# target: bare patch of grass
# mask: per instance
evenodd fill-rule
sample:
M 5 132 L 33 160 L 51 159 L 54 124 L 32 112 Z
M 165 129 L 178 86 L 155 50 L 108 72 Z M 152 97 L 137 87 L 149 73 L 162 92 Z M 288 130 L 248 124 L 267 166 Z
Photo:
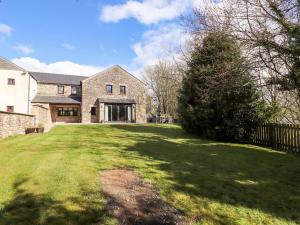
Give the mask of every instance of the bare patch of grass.
M 101 179 L 104 194 L 107 198 L 108 202 L 108 212 L 117 219 L 120 225 L 184 225 L 183 219 L 179 211 L 165 203 L 161 198 L 159 194 L 153 185 L 142 180 L 135 171 L 127 169 L 115 169 L 102 172 Z

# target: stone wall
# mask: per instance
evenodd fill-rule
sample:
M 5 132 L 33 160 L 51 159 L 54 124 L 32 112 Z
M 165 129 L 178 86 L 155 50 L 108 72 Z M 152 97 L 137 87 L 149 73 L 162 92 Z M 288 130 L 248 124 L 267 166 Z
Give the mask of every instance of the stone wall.
M 46 131 L 51 129 L 54 125 L 56 123 L 80 123 L 81 121 L 80 110 L 80 106 L 78 105 L 65 105 L 61 104 L 57 105 L 43 104 L 37 103 L 32 105 L 32 114 L 36 116 L 36 123 L 42 123 L 44 126 Z M 79 113 L 78 116 L 58 116 L 58 108 L 61 108 L 59 107 L 68 108 L 78 108 Z
M 81 96 L 81 86 L 79 85 L 64 85 L 64 94 L 58 94 L 58 85 L 56 84 L 48 84 L 38 83 L 38 91 L 37 95 L 46 96 L 71 96 L 71 88 L 72 86 L 76 86 L 77 88 L 77 95 L 75 96 Z
M 146 107 L 145 86 L 142 82 L 118 66 L 114 66 L 89 78 L 82 81 L 82 123 L 100 122 L 104 118 L 103 113 L 103 105 L 100 104 L 100 110 L 97 100 L 98 98 L 121 99 L 134 99 L 136 102 L 135 108 L 136 114 L 136 123 L 146 123 Z M 98 120 L 96 122 L 95 117 L 91 117 L 91 107 L 93 106 L 97 107 L 97 113 L 101 114 L 97 116 Z M 106 89 L 106 84 L 110 84 L 113 85 L 113 94 L 107 94 Z M 120 94 L 120 85 L 126 85 L 126 95 Z
M 25 134 L 25 130 L 26 128 L 34 126 L 35 120 L 34 116 L 32 115 L 23 114 L 15 113 L 11 113 L 0 111 L 0 138 L 4 138 L 10 136 L 20 134 Z
M 81 122 L 80 111 L 80 106 L 78 105 L 66 105 L 60 104 L 56 105 L 52 104 L 50 105 L 46 103 L 33 103 L 31 108 L 32 110 L 32 114 L 36 116 L 38 123 L 43 123 L 45 127 L 46 130 L 50 130 L 54 123 L 58 122 L 65 123 L 79 123 Z M 68 97 L 75 96 L 81 96 L 81 85 L 64 85 L 64 94 L 58 94 L 58 85 L 56 84 L 50 84 L 38 83 L 38 91 L 37 95 L 44 96 L 64 96 Z M 62 117 L 58 116 L 58 108 L 60 107 L 75 108 L 79 108 L 79 115 L 77 116 L 69 116 L 71 117 L 64 116 Z M 71 92 L 71 88 L 72 86 L 76 86 L 77 88 L 77 95 L 72 95 Z
M 49 104 L 41 104 L 35 103 L 37 104 L 33 104 L 31 109 L 32 113 L 36 118 L 36 125 L 38 125 L 40 123 L 44 126 L 45 130 L 45 132 L 50 130 L 53 126 L 53 124 L 51 116 L 50 108 Z
M 58 105 L 52 105 L 50 106 L 51 116 L 52 122 L 57 123 L 55 122 L 62 123 L 80 123 L 81 121 L 80 110 L 80 106 L 78 105 L 65 105 L 62 104 Z M 58 108 L 61 108 L 59 107 L 66 108 L 78 108 L 78 116 L 58 116 Z

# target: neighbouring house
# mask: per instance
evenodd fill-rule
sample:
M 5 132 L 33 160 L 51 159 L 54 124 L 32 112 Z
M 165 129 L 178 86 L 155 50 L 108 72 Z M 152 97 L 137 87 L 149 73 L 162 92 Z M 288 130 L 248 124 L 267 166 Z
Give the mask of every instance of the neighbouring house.
M 37 89 L 37 84 L 33 77 L 25 69 L 21 68 L 7 60 L 0 58 L 0 111 L 16 112 L 24 114 L 31 114 L 31 100 L 35 97 Z
M 55 123 L 107 123 L 111 122 L 130 123 L 142 123 L 146 122 L 146 104 L 145 87 L 144 83 L 117 65 L 109 68 L 90 77 L 34 72 L 27 71 L 19 67 L 6 59 L 0 58 L 0 111 L 35 115 L 36 123 L 43 123 L 46 127 L 50 127 Z

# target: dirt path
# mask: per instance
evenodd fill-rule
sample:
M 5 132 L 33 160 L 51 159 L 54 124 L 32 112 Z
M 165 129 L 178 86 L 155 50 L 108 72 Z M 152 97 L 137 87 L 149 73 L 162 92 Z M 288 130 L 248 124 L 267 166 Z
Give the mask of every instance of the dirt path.
M 113 170 L 104 171 L 101 176 L 101 180 L 103 187 L 103 192 L 107 198 L 108 202 L 108 209 L 110 214 L 117 219 L 120 225 L 184 225 L 183 218 L 177 209 L 175 209 L 164 203 L 155 189 L 154 186 L 142 180 L 135 171 L 126 169 L 117 169 Z

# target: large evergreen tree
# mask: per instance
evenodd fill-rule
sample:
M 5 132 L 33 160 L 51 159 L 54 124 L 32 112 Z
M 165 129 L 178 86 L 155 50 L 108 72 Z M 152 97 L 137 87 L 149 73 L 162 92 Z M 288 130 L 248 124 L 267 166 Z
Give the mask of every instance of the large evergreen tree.
M 184 79 L 179 99 L 179 114 L 183 128 L 191 132 L 211 138 L 224 141 L 246 141 L 252 137 L 257 126 L 265 122 L 269 115 L 269 109 L 266 104 L 261 98 L 250 75 L 248 65 L 241 55 L 241 52 L 233 39 L 223 32 L 209 32 L 200 46 L 196 46 L 188 63 L 188 69 Z

